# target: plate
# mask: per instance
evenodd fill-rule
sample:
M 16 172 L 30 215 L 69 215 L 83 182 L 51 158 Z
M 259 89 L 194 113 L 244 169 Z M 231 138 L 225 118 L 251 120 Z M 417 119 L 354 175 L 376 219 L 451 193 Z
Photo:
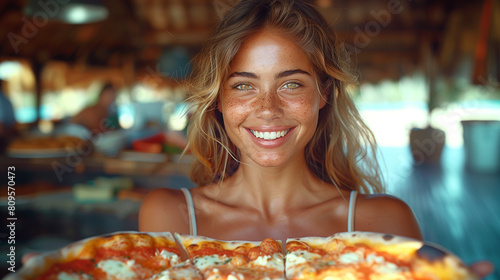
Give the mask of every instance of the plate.
M 64 157 L 71 153 L 74 149 L 87 151 L 91 151 L 85 140 L 79 137 L 71 135 L 46 135 L 44 136 L 34 136 L 17 138 L 10 143 L 6 151 L 7 156 L 15 158 L 49 158 Z
M 57 158 L 64 157 L 68 155 L 69 151 L 63 148 L 45 149 L 26 149 L 8 148 L 6 152 L 7 156 L 14 158 Z

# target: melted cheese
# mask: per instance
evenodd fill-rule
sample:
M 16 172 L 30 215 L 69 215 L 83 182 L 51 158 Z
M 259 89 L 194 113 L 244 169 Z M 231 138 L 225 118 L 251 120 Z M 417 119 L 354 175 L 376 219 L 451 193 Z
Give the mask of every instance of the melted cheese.
M 286 260 L 287 266 L 293 266 L 298 265 L 303 263 L 307 263 L 307 260 L 312 260 L 317 259 L 321 257 L 321 255 L 313 253 L 311 253 L 307 251 L 297 250 L 297 251 L 290 253 L 286 255 Z
M 361 251 L 357 251 L 355 252 L 345 253 L 339 257 L 339 262 L 346 264 L 366 263 L 371 264 L 371 266 L 375 272 L 385 274 L 398 274 L 408 270 L 404 267 L 400 267 L 393 263 L 387 261 L 381 256 L 374 254 L 370 254 L 365 257 Z
M 305 251 L 297 251 L 286 254 L 286 271 L 287 277 L 292 277 L 301 274 L 307 275 L 313 277 L 321 268 L 329 266 L 335 266 L 336 261 L 337 262 L 344 265 L 355 265 L 351 267 L 353 268 L 357 265 L 368 265 L 374 272 L 370 279 L 376 280 L 378 276 L 383 277 L 379 279 L 403 279 L 405 278 L 410 269 L 406 267 L 400 267 L 392 262 L 388 262 L 384 257 L 374 253 L 366 255 L 364 250 L 361 249 L 354 252 L 347 252 L 338 256 L 337 260 L 321 260 L 322 256 L 317 254 L 312 253 Z M 354 277 L 353 279 L 357 279 L 353 273 L 349 273 L 345 270 L 343 270 L 342 279 L 351 279 L 350 277 Z M 331 275 L 329 271 L 325 279 L 333 280 L 340 279 L 338 275 Z M 311 262 L 312 266 L 309 265 Z
M 284 265 L 282 255 L 278 253 L 276 253 L 272 255 L 274 256 L 268 257 L 264 256 L 260 256 L 255 260 L 251 263 L 257 266 L 263 266 L 271 268 L 275 270 L 284 270 Z
M 160 280 L 181 279 L 201 279 L 202 277 L 199 273 L 194 267 L 190 266 L 185 263 L 182 263 L 182 264 L 175 266 L 161 272 L 149 279 L 150 280 Z
M 170 260 L 170 263 L 173 265 L 180 263 L 180 260 L 178 255 L 174 253 L 164 250 L 162 250 L 159 255 L 165 259 L 168 260 Z
M 369 262 L 377 263 L 379 264 L 383 263 L 385 259 L 381 256 L 378 256 L 374 254 L 370 254 L 366 256 L 366 260 Z
M 363 256 L 355 253 L 346 253 L 342 255 L 338 259 L 340 263 L 346 264 L 350 264 L 357 263 L 363 261 Z
M 102 270 L 108 274 L 114 276 L 118 279 L 132 279 L 136 277 L 136 275 L 134 271 L 130 268 L 134 265 L 134 261 L 129 261 L 126 263 L 120 262 L 122 261 L 110 260 L 104 260 L 100 262 L 99 262 L 97 266 Z
M 194 265 L 200 269 L 202 271 L 203 271 L 208 267 L 216 265 L 220 265 L 225 264 L 231 261 L 233 259 L 224 257 L 222 260 L 218 255 L 211 255 L 209 256 L 205 256 L 197 258 L 193 261 Z
M 84 274 L 79 274 L 71 273 L 71 274 L 64 272 L 58 273 L 57 280 L 89 280 L 92 278 L 88 275 Z

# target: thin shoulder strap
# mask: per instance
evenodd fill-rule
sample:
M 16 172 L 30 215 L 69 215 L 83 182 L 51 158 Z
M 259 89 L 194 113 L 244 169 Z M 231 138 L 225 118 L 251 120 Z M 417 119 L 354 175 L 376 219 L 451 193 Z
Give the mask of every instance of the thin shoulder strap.
M 349 206 L 348 215 L 348 232 L 350 232 L 354 231 L 354 224 L 355 208 L 358 191 L 351 191 L 350 196 Z
M 188 209 L 189 223 L 190 231 L 190 235 L 196 236 L 197 234 L 197 226 L 195 212 L 193 199 L 189 189 L 183 188 L 181 188 L 181 189 L 185 196 Z

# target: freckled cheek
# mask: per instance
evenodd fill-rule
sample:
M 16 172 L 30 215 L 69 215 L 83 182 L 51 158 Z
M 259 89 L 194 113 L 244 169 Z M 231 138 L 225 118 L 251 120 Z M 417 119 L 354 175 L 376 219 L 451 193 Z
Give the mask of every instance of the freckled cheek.
M 290 104 L 289 108 L 290 112 L 293 112 L 297 117 L 298 118 L 303 119 L 303 120 L 317 117 L 319 109 L 319 103 L 318 101 L 305 98 L 296 101 L 291 104 Z
M 246 117 L 252 110 L 252 109 L 247 102 L 237 99 L 229 98 L 223 99 L 222 108 L 222 112 L 226 122 L 237 123 L 243 121 Z

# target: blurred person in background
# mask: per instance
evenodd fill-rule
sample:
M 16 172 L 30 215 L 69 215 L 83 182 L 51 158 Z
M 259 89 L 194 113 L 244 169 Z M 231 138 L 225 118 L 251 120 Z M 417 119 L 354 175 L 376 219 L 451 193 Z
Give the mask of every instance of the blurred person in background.
M 0 153 L 4 153 L 5 150 L 10 141 L 13 139 L 16 133 L 15 126 L 16 120 L 15 122 L 14 110 L 12 104 L 3 91 L 4 87 L 4 80 L 0 79 Z
M 80 125 L 86 128 L 94 135 L 119 128 L 116 107 L 114 105 L 117 95 L 117 89 L 110 83 L 106 83 L 103 87 L 98 97 L 97 103 L 85 108 L 71 119 L 71 123 Z

